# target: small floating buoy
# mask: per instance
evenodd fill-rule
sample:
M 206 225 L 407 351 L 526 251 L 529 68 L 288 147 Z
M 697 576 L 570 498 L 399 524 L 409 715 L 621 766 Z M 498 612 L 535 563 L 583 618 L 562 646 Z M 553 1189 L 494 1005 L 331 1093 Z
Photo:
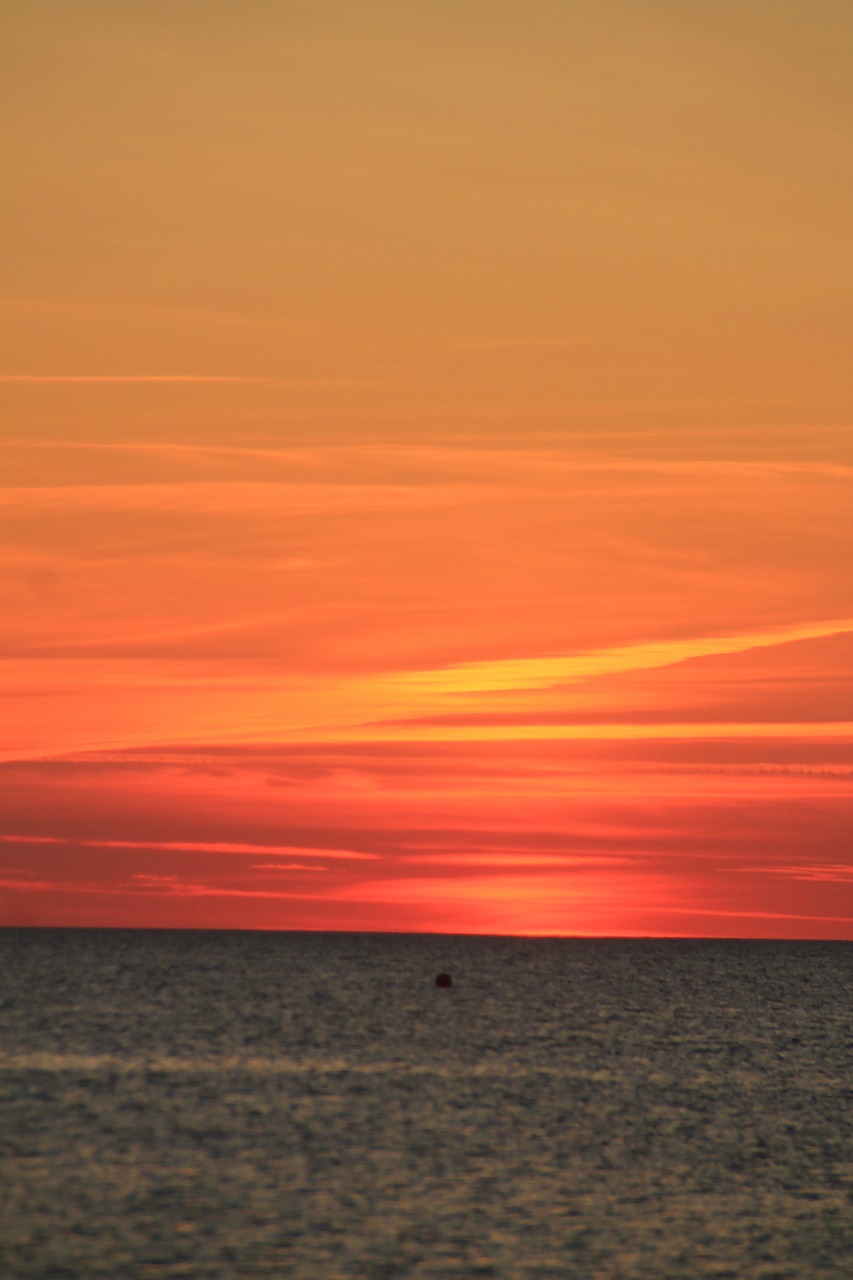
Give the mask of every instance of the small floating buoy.
M 444 988 L 448 988 L 452 986 L 452 980 L 449 974 L 445 973 L 440 973 L 435 980 L 436 987 Z

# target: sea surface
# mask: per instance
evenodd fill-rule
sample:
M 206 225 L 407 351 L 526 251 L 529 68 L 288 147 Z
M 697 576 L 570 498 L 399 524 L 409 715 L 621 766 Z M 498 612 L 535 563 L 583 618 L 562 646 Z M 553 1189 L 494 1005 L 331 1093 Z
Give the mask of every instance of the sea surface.
M 339 934 L 8 930 L 0 932 L 0 1276 L 43 1280 L 271 1276 L 309 1280 L 462 1277 L 691 1280 L 708 1276 L 738 1280 L 850 1280 L 853 1269 L 853 944 L 652 940 L 571 940 Z M 435 988 L 439 971 L 451 973 L 451 989 Z

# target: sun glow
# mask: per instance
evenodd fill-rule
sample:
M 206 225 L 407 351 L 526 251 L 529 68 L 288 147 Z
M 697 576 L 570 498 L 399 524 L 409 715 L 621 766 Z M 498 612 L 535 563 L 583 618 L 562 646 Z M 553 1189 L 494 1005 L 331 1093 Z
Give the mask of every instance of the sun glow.
M 252 5 L 232 21 L 213 5 L 186 22 L 175 7 L 31 2 L 10 23 L 10 268 L 0 444 L 0 642 L 0 920 L 8 923 L 851 937 L 849 842 L 853 742 L 848 302 L 850 190 L 837 176 L 850 81 L 839 6 L 788 5 L 781 25 L 771 6 L 485 5 Z

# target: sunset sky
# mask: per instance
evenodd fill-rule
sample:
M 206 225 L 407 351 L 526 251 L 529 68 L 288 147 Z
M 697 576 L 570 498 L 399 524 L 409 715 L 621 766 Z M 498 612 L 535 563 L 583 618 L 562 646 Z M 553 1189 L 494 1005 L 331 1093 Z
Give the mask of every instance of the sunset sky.
M 851 375 L 853 344 L 853 7 L 844 0 L 75 0 L 3 0 L 3 107 L 7 136 L 0 466 L 0 923 L 853 939 L 853 617 Z

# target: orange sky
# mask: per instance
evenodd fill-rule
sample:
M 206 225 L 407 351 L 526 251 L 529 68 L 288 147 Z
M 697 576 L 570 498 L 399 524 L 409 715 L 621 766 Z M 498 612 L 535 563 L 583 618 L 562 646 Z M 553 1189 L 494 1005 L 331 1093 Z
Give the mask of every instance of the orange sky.
M 5 115 L 12 144 L 4 233 L 10 244 L 1 381 L 0 923 L 428 930 L 494 933 L 853 937 L 850 786 L 853 770 L 850 375 L 853 220 L 849 135 L 853 20 L 847 3 L 541 0 L 440 3 L 111 0 L 6 3 Z

